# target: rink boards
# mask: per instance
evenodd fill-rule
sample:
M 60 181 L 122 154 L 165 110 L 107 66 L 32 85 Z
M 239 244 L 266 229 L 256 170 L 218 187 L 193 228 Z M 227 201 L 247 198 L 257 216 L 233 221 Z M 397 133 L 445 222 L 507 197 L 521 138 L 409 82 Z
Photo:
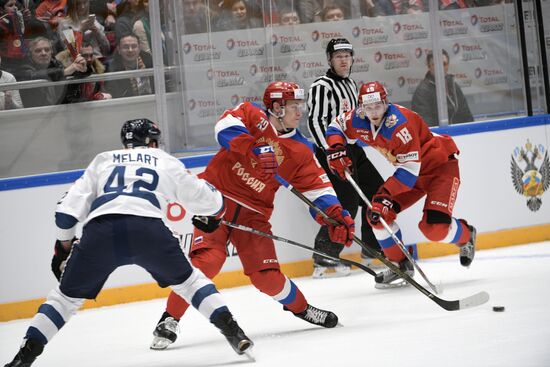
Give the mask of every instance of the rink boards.
M 545 163 L 548 158 L 550 115 L 459 125 L 433 131 L 452 135 L 461 151 L 459 159 L 462 180 L 454 212 L 457 217 L 464 217 L 478 228 L 478 249 L 484 249 L 546 240 L 550 239 L 550 197 L 545 191 L 549 190 L 550 173 Z M 32 316 L 50 289 L 57 284 L 49 268 L 55 235 L 53 217 L 57 200 L 83 171 L 74 171 L 51 174 L 0 180 L 0 229 L 2 256 L 0 262 L 0 321 Z M 125 266 L 112 274 L 98 298 L 85 304 L 85 308 L 164 297 L 169 290 L 159 288 L 145 271 L 134 266 Z M 273 233 L 311 246 L 319 225 L 311 219 L 306 207 L 288 191 L 281 188 L 277 194 L 274 214 L 272 219 Z M 453 246 L 427 243 L 417 227 L 423 204 L 419 203 L 400 215 L 399 221 L 406 244 L 417 244 L 419 258 L 440 256 L 458 252 Z M 286 274 L 291 277 L 306 276 L 312 272 L 311 253 L 291 247 L 287 244 L 277 244 L 279 259 Z M 228 251 L 229 255 L 220 275 L 214 279 L 220 288 L 249 284 L 247 278 L 242 274 L 240 262 L 230 244 Z M 184 250 L 188 251 L 192 229 L 188 216 L 183 216 L 179 205 L 173 205 L 170 214 L 174 230 L 181 234 Z M 367 148 L 367 153 L 385 177 L 393 173 L 392 168 L 378 153 Z M 208 155 L 181 159 L 195 173 L 199 173 L 212 156 Z M 344 257 L 359 260 L 359 248 L 355 245 L 345 251 Z M 541 205 L 528 207 L 528 199 Z M 523 194 L 516 192 L 515 184 L 519 186 Z

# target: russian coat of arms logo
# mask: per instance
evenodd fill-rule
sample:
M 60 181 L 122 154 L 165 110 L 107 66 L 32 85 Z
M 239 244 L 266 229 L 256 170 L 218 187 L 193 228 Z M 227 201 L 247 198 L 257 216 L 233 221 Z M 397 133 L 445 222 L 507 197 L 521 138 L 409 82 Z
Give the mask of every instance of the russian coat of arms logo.
M 542 204 L 541 196 L 547 191 L 550 185 L 550 161 L 547 149 L 542 144 L 534 145 L 528 139 L 526 145 L 515 148 L 511 158 L 511 175 L 513 184 L 516 191 L 527 198 L 527 206 L 531 211 L 535 212 L 539 210 Z

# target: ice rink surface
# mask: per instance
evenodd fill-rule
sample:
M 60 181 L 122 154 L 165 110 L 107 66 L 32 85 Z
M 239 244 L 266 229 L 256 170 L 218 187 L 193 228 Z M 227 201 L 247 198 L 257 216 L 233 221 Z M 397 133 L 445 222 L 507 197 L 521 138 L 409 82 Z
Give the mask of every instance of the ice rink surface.
M 165 351 L 149 350 L 153 329 L 165 306 L 164 299 L 79 311 L 50 343 L 33 366 L 117 367 L 252 366 L 321 366 L 472 367 L 550 367 L 550 242 L 540 243 L 478 252 L 470 269 L 459 266 L 458 255 L 418 262 L 431 281 L 444 287 L 440 298 L 454 300 L 485 290 L 492 296 L 487 304 L 472 309 L 448 312 L 412 287 L 382 291 L 374 289 L 374 279 L 365 272 L 355 271 L 347 278 L 315 280 L 303 278 L 294 279 L 312 305 L 337 312 L 342 326 L 331 330 L 315 327 L 282 310 L 282 306 L 251 287 L 221 290 L 241 326 L 256 345 L 253 350 L 256 361 L 252 362 L 245 357 L 236 355 L 221 335 L 196 310 L 190 310 L 180 324 L 181 330 L 177 341 Z M 0 367 L 13 358 L 27 327 L 29 319 L 0 323 Z M 505 313 L 492 312 L 492 306 L 506 306 Z M 418 275 L 414 278 L 424 286 L 424 282 Z

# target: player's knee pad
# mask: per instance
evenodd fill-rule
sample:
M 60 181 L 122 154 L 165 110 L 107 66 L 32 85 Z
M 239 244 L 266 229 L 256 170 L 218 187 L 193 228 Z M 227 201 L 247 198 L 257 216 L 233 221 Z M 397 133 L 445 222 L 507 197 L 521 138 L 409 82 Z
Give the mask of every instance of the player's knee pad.
M 422 220 L 419 224 L 419 228 L 426 237 L 431 241 L 435 241 L 435 242 L 443 240 L 447 236 L 450 226 L 452 217 L 447 214 L 442 212 L 431 210 L 427 210 L 424 214 Z
M 264 293 L 268 295 L 273 296 L 277 295 L 283 288 L 286 281 L 286 277 L 281 273 L 279 269 L 266 269 L 250 274 L 249 276 L 253 285 L 259 290 Z
M 191 261 L 194 266 L 202 271 L 207 277 L 211 279 L 219 273 L 225 261 L 226 257 L 226 252 L 223 250 L 215 248 L 203 248 L 193 251 L 190 255 Z

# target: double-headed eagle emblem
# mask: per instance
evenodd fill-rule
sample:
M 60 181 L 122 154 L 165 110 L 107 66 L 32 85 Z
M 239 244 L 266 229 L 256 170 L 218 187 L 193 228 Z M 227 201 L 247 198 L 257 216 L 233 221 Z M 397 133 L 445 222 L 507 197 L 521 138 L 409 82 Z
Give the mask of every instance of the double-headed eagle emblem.
M 527 198 L 527 207 L 533 212 L 538 211 L 542 204 L 541 196 L 550 187 L 550 161 L 547 149 L 543 146 L 539 144 L 534 146 L 528 139 L 524 147 L 516 147 L 511 158 L 511 174 L 514 187 L 517 192 Z M 542 160 L 537 168 L 536 162 Z M 521 163 L 526 169 L 520 168 Z

